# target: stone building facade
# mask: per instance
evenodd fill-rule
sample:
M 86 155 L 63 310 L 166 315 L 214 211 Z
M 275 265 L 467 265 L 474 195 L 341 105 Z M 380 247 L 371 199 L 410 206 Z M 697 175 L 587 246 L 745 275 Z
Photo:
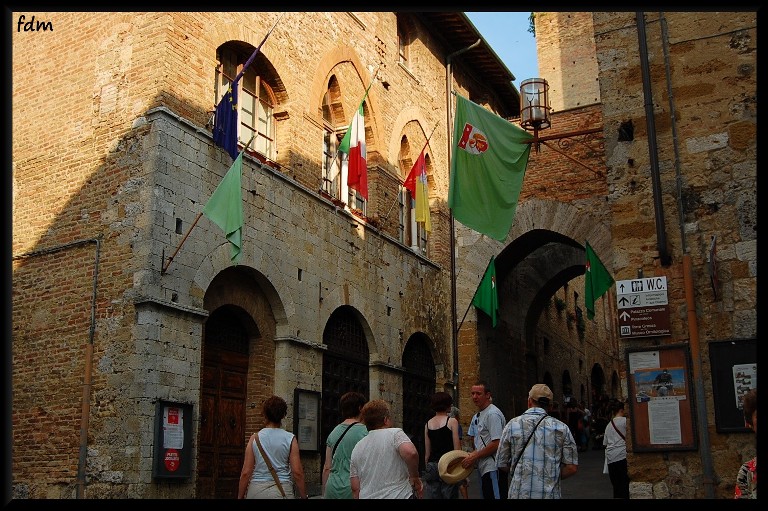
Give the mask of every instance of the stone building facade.
M 447 52 L 415 17 L 384 13 L 285 13 L 252 64 L 270 109 L 273 150 L 245 155 L 242 181 L 244 210 L 243 253 L 238 265 L 230 261 L 230 247 L 219 228 L 199 213 L 233 160 L 212 142 L 209 122 L 220 88 L 217 60 L 235 59 L 241 66 L 276 21 L 279 13 L 27 13 L 24 19 L 52 23 L 55 31 L 14 33 L 14 177 L 14 315 L 13 490 L 16 497 L 182 498 L 235 495 L 246 437 L 262 424 L 260 403 L 272 393 L 285 397 L 291 408 L 284 427 L 294 430 L 296 389 L 321 393 L 325 428 L 338 422 L 332 413 L 344 388 L 391 400 L 398 424 L 422 424 L 429 394 L 452 380 L 449 261 L 445 198 L 447 187 L 446 73 L 442 60 Z M 324 134 L 346 126 L 371 83 L 365 106 L 370 192 L 365 214 L 322 193 Z M 153 477 L 161 447 L 155 437 L 157 403 L 191 404 L 192 435 L 180 457 L 192 456 L 191 477 L 174 480 Z M 420 251 L 407 214 L 399 222 L 401 183 L 436 125 L 427 153 L 434 206 L 433 226 L 425 252 Z M 455 88 L 466 95 L 489 98 L 491 108 L 513 113 L 517 102 L 497 99 L 500 93 L 468 80 L 474 69 L 455 66 Z M 322 432 L 317 421 L 303 457 L 310 493 L 319 493 Z M 406 33 L 407 61 L 399 61 L 398 31 Z M 36 66 L 45 77 L 32 88 L 30 69 Z
M 260 405 L 271 393 L 285 397 L 290 409 L 283 426 L 301 434 L 309 494 L 319 493 L 324 438 L 338 420 L 337 399 L 347 389 L 392 402 L 396 421 L 419 442 L 432 391 L 451 389 L 462 409 L 470 410 L 469 388 L 477 378 L 492 382 L 495 402 L 511 417 L 523 410 L 525 393 L 532 383 L 549 379 L 557 394 L 618 395 L 614 376 L 620 363 L 611 295 L 597 302 L 597 319 L 579 331 L 568 318 L 580 306 L 572 290 L 583 286 L 585 240 L 606 260 L 613 261 L 609 212 L 604 209 L 610 186 L 598 173 L 539 154 L 531 156 L 515 222 L 505 242 L 494 241 L 453 221 L 447 206 L 453 90 L 514 122 L 520 110 L 511 75 L 461 13 L 312 12 L 266 13 L 131 13 L 13 12 L 19 28 L 13 33 L 12 324 L 12 492 L 14 498 L 201 498 L 234 496 L 247 437 L 262 425 Z M 228 82 L 269 32 L 243 81 L 242 115 L 251 114 L 259 135 L 244 160 L 241 184 L 244 215 L 241 259 L 235 264 L 221 229 L 200 213 L 233 161 L 212 139 L 212 112 Z M 368 202 L 328 177 L 338 161 L 330 156 L 363 97 L 369 180 Z M 425 148 L 433 231 L 423 236 L 401 184 L 421 150 Z M 469 305 L 491 255 L 496 256 L 501 325 L 495 329 Z M 177 454 L 157 439 L 171 407 L 191 429 Z M 562 114 L 562 125 L 601 126 L 603 112 L 589 105 Z M 596 169 L 604 169 L 600 136 L 596 147 L 576 154 Z M 558 292 L 569 305 L 561 316 L 554 308 Z
M 608 190 L 606 215 L 610 220 L 611 255 L 606 262 L 616 280 L 635 279 L 639 274 L 667 277 L 671 334 L 658 337 L 620 338 L 622 395 L 626 396 L 635 377 L 627 354 L 678 345 L 691 356 L 687 399 L 693 399 L 696 407 L 680 419 L 694 426 L 694 443 L 683 448 L 634 442 L 649 426 L 647 416 L 629 416 L 630 435 L 628 453 L 632 498 L 732 498 L 737 468 L 755 453 L 755 437 L 738 423 L 737 392 L 732 364 L 756 361 L 757 286 L 756 89 L 756 12 L 693 12 L 603 13 L 559 13 L 536 13 L 536 33 L 541 75 L 553 84 L 552 106 L 567 109 L 599 98 L 603 117 Z M 729 345 L 728 367 L 718 368 L 717 354 L 724 343 Z M 734 416 L 735 428 L 723 428 L 724 411 Z M 600 92 L 590 89 L 596 76 Z M 594 55 L 585 54 L 586 48 L 594 48 Z

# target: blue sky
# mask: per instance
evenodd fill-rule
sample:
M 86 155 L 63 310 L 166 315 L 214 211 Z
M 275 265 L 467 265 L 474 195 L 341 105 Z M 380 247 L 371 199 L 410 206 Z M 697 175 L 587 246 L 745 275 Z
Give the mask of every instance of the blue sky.
M 515 77 L 514 84 L 519 90 L 521 81 L 530 78 L 538 77 L 538 65 L 536 55 L 536 41 L 533 35 L 528 31 L 530 11 L 525 12 L 464 12 L 473 24 Z

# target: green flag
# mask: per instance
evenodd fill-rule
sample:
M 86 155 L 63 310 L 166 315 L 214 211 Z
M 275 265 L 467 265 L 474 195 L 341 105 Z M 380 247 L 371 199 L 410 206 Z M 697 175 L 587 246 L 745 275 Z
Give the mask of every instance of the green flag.
M 475 293 L 471 304 L 484 312 L 491 317 L 492 325 L 495 329 L 497 323 L 498 299 L 496 283 L 495 260 L 495 256 L 492 256 L 484 275 Z
M 590 246 L 586 241 L 586 259 L 587 257 L 585 276 L 585 302 L 587 310 L 587 318 L 591 320 L 595 314 L 594 303 L 598 299 L 613 285 L 614 280 L 608 271 Z
M 457 100 L 454 127 L 453 148 L 448 199 L 448 204 L 457 220 L 480 233 L 501 241 L 506 238 L 513 222 L 530 150 L 530 144 L 524 142 L 533 136 L 524 130 L 461 96 L 456 94 Z
M 243 149 L 238 156 L 209 199 L 203 210 L 203 214 L 222 229 L 227 239 L 231 244 L 231 260 L 236 263 L 240 258 L 241 252 L 243 217 L 243 208 L 241 194 L 241 182 Z

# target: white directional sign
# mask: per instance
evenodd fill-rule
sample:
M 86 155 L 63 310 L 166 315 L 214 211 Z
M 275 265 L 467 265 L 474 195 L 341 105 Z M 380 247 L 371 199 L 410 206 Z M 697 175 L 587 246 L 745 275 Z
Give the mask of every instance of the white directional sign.
M 621 309 L 647 306 L 668 305 L 667 287 L 666 276 L 658 277 L 618 281 L 616 284 L 618 308 Z
M 667 287 L 667 280 L 665 276 L 616 281 L 618 315 L 621 337 L 640 337 L 664 335 L 670 335 Z

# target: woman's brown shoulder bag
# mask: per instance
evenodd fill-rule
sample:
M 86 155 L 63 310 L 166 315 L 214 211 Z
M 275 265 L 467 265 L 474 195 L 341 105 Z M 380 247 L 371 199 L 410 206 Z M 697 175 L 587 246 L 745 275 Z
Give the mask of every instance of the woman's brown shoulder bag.
M 265 461 L 270 472 L 280 492 L 284 498 L 286 498 L 286 494 L 273 466 L 270 459 L 265 452 L 260 442 L 259 438 L 258 433 L 254 433 L 255 441 L 262 456 Z

